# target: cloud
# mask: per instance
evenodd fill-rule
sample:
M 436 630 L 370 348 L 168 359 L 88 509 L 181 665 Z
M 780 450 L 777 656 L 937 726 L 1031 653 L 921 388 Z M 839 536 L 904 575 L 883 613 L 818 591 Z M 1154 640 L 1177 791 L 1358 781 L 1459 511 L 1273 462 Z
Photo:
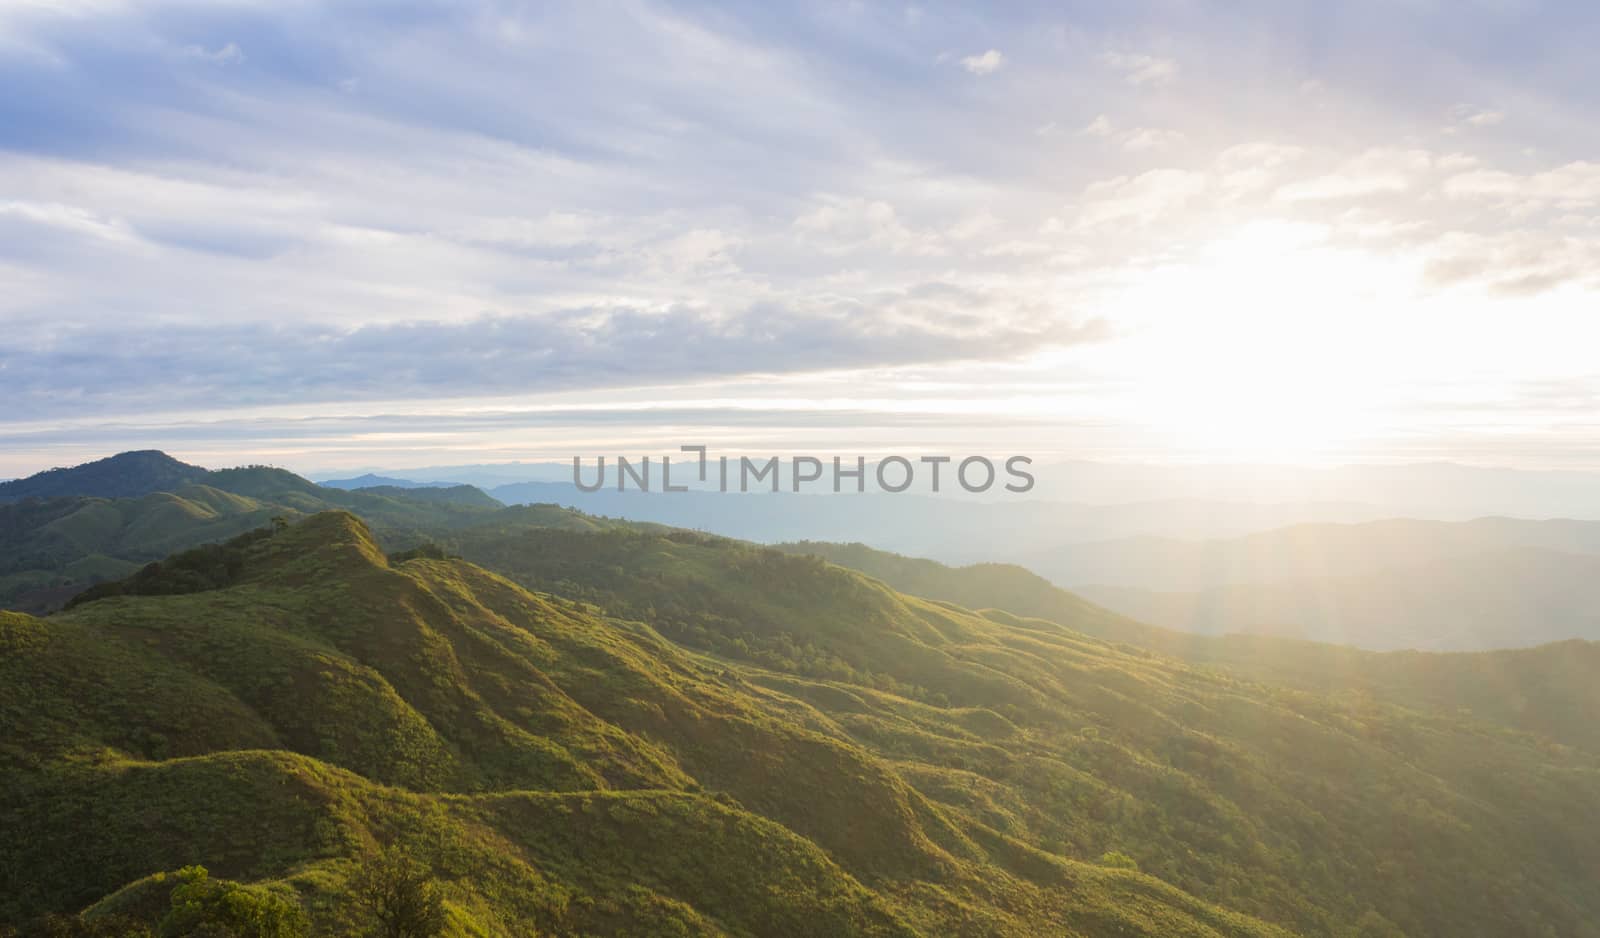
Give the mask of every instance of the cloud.
M 931 281 L 907 289 L 813 298 L 800 307 L 765 303 L 734 312 L 693 309 L 581 308 L 537 316 L 485 317 L 456 323 L 412 322 L 368 325 L 345 331 L 302 324 L 291 328 L 260 323 L 181 326 L 152 330 L 112 323 L 52 340 L 21 343 L 0 337 L 0 383 L 13 421 L 124 410 L 155 412 L 201 407 L 482 396 L 698 381 L 757 373 L 794 373 L 939 362 L 992 360 L 1101 338 L 1104 328 L 1022 299 Z
M 990 74 L 1001 68 L 1005 63 L 1005 57 L 997 49 L 990 49 L 982 53 L 963 57 L 960 62 L 961 67 L 972 74 L 982 76 Z
M 182 49 L 183 57 L 219 65 L 228 65 L 242 63 L 245 59 L 244 53 L 236 43 L 229 42 L 214 50 L 208 50 L 204 46 L 191 44 Z
M 1128 132 L 1122 139 L 1123 149 L 1135 152 L 1166 148 L 1182 142 L 1186 137 L 1179 131 L 1149 128 L 1137 128 Z
M 1113 135 L 1114 127 L 1107 115 L 1101 114 L 1084 127 L 1082 132 L 1086 135 L 1098 137 L 1107 137 Z
M 1424 283 L 1433 288 L 1471 288 L 1497 297 L 1528 298 L 1571 284 L 1595 279 L 1594 272 L 1600 264 L 1600 245 L 1593 241 L 1530 230 L 1514 230 L 1489 234 L 1461 231 L 1446 232 L 1426 247 L 1429 259 L 1424 269 Z
M 1353 199 L 1407 190 L 1417 183 L 1420 177 L 1433 167 L 1432 155 L 1426 151 L 1411 149 L 1373 148 L 1345 161 L 1332 172 L 1287 184 L 1276 191 L 1276 199 L 1286 202 Z
M 1258 191 L 1272 185 L 1286 176 L 1286 168 L 1307 155 L 1303 147 L 1268 141 L 1253 141 L 1231 146 L 1221 152 L 1216 161 L 1221 187 L 1235 194 Z
M 1463 104 L 1452 109 L 1451 116 L 1452 124 L 1445 130 L 1451 134 L 1463 128 L 1484 128 L 1496 126 L 1504 122 L 1506 115 L 1503 111 L 1478 108 Z
M 1185 135 L 1179 131 L 1156 128 L 1137 127 L 1126 131 L 1119 131 L 1113 122 L 1103 114 L 1098 116 L 1081 130 L 1081 135 L 1106 139 L 1115 138 L 1125 150 L 1132 152 L 1160 149 L 1175 145 L 1185 140 Z
M 1580 208 L 1600 203 L 1600 163 L 1576 161 L 1555 168 L 1534 173 L 1520 174 L 1494 170 L 1477 170 L 1454 175 L 1444 182 L 1443 188 L 1446 195 L 1456 198 L 1491 199 L 1516 204 L 1532 209 L 1553 205 Z
M 1152 170 L 1134 177 L 1124 176 L 1091 184 L 1085 191 L 1078 222 L 1085 226 L 1094 226 L 1117 220 L 1133 220 L 1145 224 L 1178 209 L 1207 190 L 1207 177 L 1201 173 L 1171 168 Z
M 1119 72 L 1127 82 L 1137 86 L 1159 86 L 1172 82 L 1179 75 L 1179 64 L 1172 59 L 1155 57 L 1147 54 L 1108 51 L 1101 54 L 1100 59 L 1102 63 Z
M 204 4 L 196 0 L 73 0 L 72 4 L 0 3 L 0 86 L 30 91 L 0 98 L 0 370 L 1 430 L 29 416 L 134 415 L 175 406 L 234 407 L 401 396 L 421 413 L 436 396 L 559 395 L 569 388 L 638 388 L 641 381 L 704 381 L 715 393 L 747 368 L 801 376 L 832 368 L 932 368 L 966 355 L 1019 368 L 1041 344 L 1082 342 L 1079 309 L 1137 318 L 1148 271 L 1205 262 L 1208 246 L 1259 220 L 1324 226 L 1331 248 L 1372 259 L 1343 269 L 1426 271 L 1429 290 L 1582 306 L 1595 288 L 1600 169 L 1551 154 L 1585 154 L 1593 91 L 1556 80 L 1588 64 L 1560 46 L 1492 43 L 1502 27 L 1435 2 L 1380 24 L 1375 12 L 1328 36 L 1310 89 L 1301 34 L 1263 4 L 1226 23 L 1198 21 L 1169 47 L 1126 45 L 1152 33 L 1147 9 L 1117 3 L 1055 31 L 1047 15 L 1002 5 L 909 23 L 901 7 L 704 6 L 642 0 L 617 10 L 590 4 Z M 1147 366 L 1086 344 L 1070 356 L 1073 367 L 1125 385 Z M 1461 127 L 1445 154 L 1413 145 L 1465 87 L 1476 103 L 1443 116 Z M 1519 124 L 1516 156 L 1495 128 L 1492 105 L 1539 118 Z M 1416 63 L 1405 84 L 1370 72 L 1372 60 Z M 1284 286 L 1325 296 L 1328 269 Z M 1029 80 L 992 85 L 1023 64 Z M 1439 243 L 1451 231 L 1490 241 Z M 1528 244 L 1494 241 L 1526 230 Z
M 893 206 L 880 199 L 828 197 L 795 219 L 793 229 L 811 244 L 829 255 L 858 252 L 869 246 L 893 253 L 929 255 L 943 253 L 933 234 L 915 231 L 903 221 Z

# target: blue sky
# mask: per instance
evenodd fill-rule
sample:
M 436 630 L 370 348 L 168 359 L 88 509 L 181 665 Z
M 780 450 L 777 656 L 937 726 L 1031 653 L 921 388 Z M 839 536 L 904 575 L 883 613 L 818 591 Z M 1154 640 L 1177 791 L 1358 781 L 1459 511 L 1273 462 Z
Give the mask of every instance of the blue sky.
M 210 463 L 260 459 L 300 466 L 413 465 L 657 449 L 706 439 L 729 450 L 982 450 L 1103 459 L 1308 462 L 1437 459 L 1516 465 L 1600 465 L 1593 349 L 1600 338 L 1600 137 L 1592 56 L 1600 24 L 1594 4 L 1507 0 L 1104 4 L 214 3 L 7 0 L 0 13 L 0 475 L 152 444 Z

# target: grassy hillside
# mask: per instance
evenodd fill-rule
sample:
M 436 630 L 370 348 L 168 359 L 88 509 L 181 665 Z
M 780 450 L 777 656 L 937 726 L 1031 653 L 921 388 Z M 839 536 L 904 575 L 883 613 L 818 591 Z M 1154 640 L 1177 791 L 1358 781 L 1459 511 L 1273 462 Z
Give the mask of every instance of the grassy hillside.
M 9 613 L 0 622 L 0 779 L 0 922 L 52 912 L 135 910 L 153 922 L 188 863 L 293 902 L 318 934 L 348 934 L 358 919 L 350 878 L 377 844 L 399 844 L 419 858 L 445 896 L 450 934 L 1007 935 L 1598 935 L 1600 908 L 1591 873 L 1600 866 L 1600 762 L 1594 754 L 1456 717 L 1252 684 L 1048 623 L 915 598 L 823 561 L 679 531 L 642 530 L 537 508 L 522 519 L 460 530 L 449 548 L 482 558 L 524 586 L 460 559 L 390 559 L 355 517 L 331 512 L 209 552 L 222 563 L 166 562 L 139 587 L 42 620 Z
M 574 595 L 642 619 L 680 643 L 761 668 L 759 685 L 802 697 L 883 758 L 931 766 L 917 784 L 930 797 L 971 810 L 1036 847 L 1085 858 L 1122 851 L 1186 890 L 1310 933 L 1333 933 L 1371 912 L 1416 934 L 1449 934 L 1438 924 L 1461 914 L 1418 898 L 1453 892 L 1443 880 L 1423 885 L 1448 863 L 1491 895 L 1501 888 L 1467 870 L 1496 866 L 1490 854 L 1530 850 L 1522 862 L 1538 864 L 1523 809 L 1529 796 L 1542 801 L 1546 832 L 1588 811 L 1598 793 L 1593 757 L 1456 712 L 1405 712 L 1367 696 L 1343 694 L 1334 700 L 1244 683 L 1210 669 L 1200 671 L 1048 623 L 995 613 L 984 616 L 902 595 L 823 563 L 688 533 L 526 531 L 482 536 L 467 528 L 454 545 L 465 555 L 519 580 Z M 1504 934 L 1523 933 L 1531 920 L 1512 922 L 1525 900 L 1500 891 L 1497 899 L 1458 897 L 1482 916 L 1505 916 Z M 1125 620 L 1072 599 L 1085 624 L 1103 628 Z M 1546 870 L 1566 879 L 1575 855 L 1560 845 Z M 1511 779 L 1550 757 L 1567 768 Z M 1412 813 L 1420 804 L 1451 805 L 1442 815 Z M 1388 880 L 1406 867 L 1405 900 Z M 1387 891 L 1388 903 L 1356 907 Z M 1388 851 L 1407 843 L 1405 861 Z M 950 769 L 979 777 L 949 778 Z M 1537 794 L 1552 777 L 1564 780 Z
M 641 624 L 607 618 L 589 606 L 525 590 L 466 562 L 419 559 L 392 564 L 355 518 L 334 512 L 237 546 L 244 558 L 226 584 L 187 594 L 110 597 L 46 619 L 0 615 L 1 778 L 0 921 L 21 921 L 44 912 L 137 913 L 163 909 L 179 867 L 189 864 L 293 898 L 319 934 L 347 934 L 356 924 L 348 885 L 358 857 L 377 843 L 400 843 L 420 858 L 445 893 L 450 934 L 646 934 L 811 935 L 1016 934 L 1267 936 L 1282 932 L 1128 868 L 1044 851 L 966 810 L 923 794 L 933 763 L 912 767 L 876 751 L 807 698 L 829 688 L 768 673 L 684 652 Z M 970 748 L 969 721 L 1003 719 L 959 711 L 940 714 L 900 698 L 868 696 L 887 722 L 916 719 Z

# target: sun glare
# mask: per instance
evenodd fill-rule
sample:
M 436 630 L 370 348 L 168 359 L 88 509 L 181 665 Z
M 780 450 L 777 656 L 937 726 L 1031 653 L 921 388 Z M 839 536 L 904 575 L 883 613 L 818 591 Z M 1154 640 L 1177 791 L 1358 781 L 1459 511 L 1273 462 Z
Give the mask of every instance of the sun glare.
M 1386 382 L 1387 356 L 1380 340 L 1385 305 L 1405 289 L 1404 273 L 1396 263 L 1366 253 L 1329 246 L 1321 227 L 1273 222 L 1248 225 L 1212 242 L 1188 262 L 1151 271 L 1122 296 L 1117 314 L 1154 328 L 1138 331 L 1128 339 L 1129 374 L 1135 376 L 1130 417 L 1192 458 L 1284 462 L 1318 462 L 1348 454 L 1372 428 Z

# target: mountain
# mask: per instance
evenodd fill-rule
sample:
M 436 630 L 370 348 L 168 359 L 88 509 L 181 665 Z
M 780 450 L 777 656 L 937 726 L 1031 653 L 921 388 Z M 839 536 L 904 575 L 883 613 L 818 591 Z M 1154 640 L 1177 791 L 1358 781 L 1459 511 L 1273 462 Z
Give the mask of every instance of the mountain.
M 158 492 L 168 492 L 203 481 L 208 473 L 206 469 L 181 462 L 158 450 L 127 452 L 70 468 L 51 469 L 26 478 L 0 483 L 0 504 L 31 498 L 47 498 L 65 496 L 86 496 L 106 498 L 136 497 Z
M 90 585 L 124 576 L 172 552 L 225 539 L 267 524 L 274 516 L 291 519 L 335 508 L 358 512 L 378 530 L 386 545 L 411 545 L 504 508 L 482 491 L 466 486 L 409 490 L 382 487 L 353 492 L 321 487 L 284 470 L 258 466 L 213 471 L 187 466 L 184 472 L 204 481 L 135 497 L 110 498 L 87 494 L 88 490 L 131 490 L 158 477 L 149 473 L 119 482 L 107 474 L 107 465 L 136 469 L 146 466 L 185 465 L 163 457 L 151 461 L 142 454 L 128 454 L 137 458 L 114 457 L 58 476 L 49 475 L 51 488 L 69 490 L 72 494 L 48 498 L 34 496 L 0 506 L 0 606 L 40 614 L 51 611 Z
M 1167 465 L 1076 461 L 1054 462 L 1036 458 L 1030 469 L 1037 479 L 1034 499 L 1090 506 L 1192 502 L 1226 504 L 1356 506 L 1364 518 L 1404 517 L 1454 521 L 1497 515 L 1518 517 L 1600 519 L 1600 473 L 1589 471 L 1535 471 L 1437 462 L 1383 465 L 1350 465 L 1324 468 L 1233 465 Z M 379 474 L 474 484 L 487 490 L 506 484 L 538 482 L 571 484 L 573 467 L 569 461 L 375 470 Z M 1327 515 L 1280 519 L 1271 527 L 1302 521 L 1362 520 L 1356 516 Z M 585 472 L 592 472 L 596 456 L 584 456 Z M 669 452 L 676 464 L 692 455 Z M 1219 531 L 1188 536 L 1226 536 Z M 1180 531 L 1158 532 L 1184 537 Z
M 659 474 L 650 493 L 608 487 L 584 493 L 568 482 L 532 482 L 494 487 L 490 494 L 505 504 L 555 503 L 593 514 L 695 529 L 765 543 L 799 540 L 862 541 L 876 547 L 957 562 L 1019 558 L 1060 549 L 1063 544 L 1156 534 L 1186 537 L 1232 536 L 1304 521 L 1370 521 L 1372 510 L 1359 505 L 1316 503 L 1266 505 L 1238 502 L 1169 501 L 1110 505 L 1071 504 L 1016 496 L 985 501 L 919 494 L 751 492 L 661 492 Z
M 336 511 L 175 558 L 111 595 L 46 619 L 0 615 L 0 897 L 0 922 L 80 909 L 153 921 L 195 876 L 170 871 L 200 863 L 235 893 L 296 907 L 319 935 L 359 929 L 351 882 L 374 843 L 408 852 L 443 893 L 451 933 L 818 935 L 1596 935 L 1600 765 L 1595 754 L 1441 715 L 1251 684 L 1044 622 L 918 599 L 826 562 L 679 531 L 638 530 L 542 508 L 513 523 L 458 531 L 462 547 L 506 559 L 505 574 L 556 590 L 536 593 L 464 560 L 387 557 L 357 518 Z
M 448 485 L 450 483 L 432 482 L 418 482 L 407 479 L 368 473 L 357 477 L 338 479 L 324 479 L 317 483 L 325 487 L 349 490 L 383 487 L 411 489 L 435 487 Z
M 798 543 L 778 546 L 784 552 L 815 556 L 866 573 L 903 592 L 978 609 L 1004 608 L 1008 614 L 1045 619 L 1123 646 L 1149 650 L 1202 667 L 1220 667 L 1242 677 L 1330 694 L 1367 696 L 1410 708 L 1464 717 L 1600 752 L 1600 725 L 1592 717 L 1600 711 L 1600 643 L 1568 640 L 1525 649 L 1472 654 L 1364 651 L 1357 648 L 1264 635 L 1206 635 L 1149 625 L 1099 606 L 1018 566 L 984 563 L 958 568 L 923 559 L 909 558 L 855 544 Z
M 1493 515 L 1544 518 L 1600 519 L 1600 471 L 1526 470 L 1439 462 L 1351 465 L 1320 468 L 1289 466 L 1120 464 L 1074 461 L 1062 463 L 1041 463 L 1035 468 L 1041 487 L 1056 492 L 1072 492 L 1074 500 L 1100 504 L 1176 499 L 1227 501 L 1359 503 L 1377 508 L 1382 516 L 1462 520 Z

